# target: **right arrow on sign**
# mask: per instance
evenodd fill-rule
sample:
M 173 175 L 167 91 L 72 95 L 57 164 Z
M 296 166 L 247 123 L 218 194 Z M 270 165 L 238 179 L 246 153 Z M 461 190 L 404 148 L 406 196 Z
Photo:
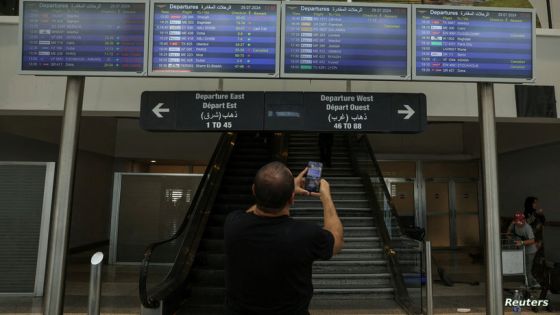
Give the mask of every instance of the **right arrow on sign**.
M 398 110 L 398 114 L 404 114 L 407 115 L 403 118 L 406 120 L 410 119 L 415 113 L 415 112 L 411 106 L 406 104 L 404 104 L 405 109 L 400 109 Z
M 160 113 L 166 113 L 170 112 L 170 109 L 168 108 L 163 108 L 161 107 L 165 104 L 163 103 L 158 103 L 152 110 L 155 115 L 159 118 L 163 118 L 163 115 Z

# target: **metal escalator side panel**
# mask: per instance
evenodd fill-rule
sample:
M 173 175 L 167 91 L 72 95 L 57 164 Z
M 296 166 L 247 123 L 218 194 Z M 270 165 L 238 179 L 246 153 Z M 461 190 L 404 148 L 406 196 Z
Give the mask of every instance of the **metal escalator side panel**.
M 236 141 L 237 134 L 228 132 L 223 134 L 217 144 L 206 170 L 183 221 L 175 234 L 169 239 L 150 244 L 145 251 L 141 267 L 139 279 L 139 295 L 142 305 L 146 308 L 156 308 L 160 306 L 160 302 L 175 295 L 175 291 L 180 289 L 189 272 L 192 261 L 191 257 L 196 252 L 200 239 L 208 218 L 209 209 L 211 209 L 225 169 L 224 165 L 228 161 Z M 184 238 L 171 269 L 166 278 L 149 291 L 147 285 L 150 261 L 153 253 L 159 246 L 177 239 L 183 235 Z

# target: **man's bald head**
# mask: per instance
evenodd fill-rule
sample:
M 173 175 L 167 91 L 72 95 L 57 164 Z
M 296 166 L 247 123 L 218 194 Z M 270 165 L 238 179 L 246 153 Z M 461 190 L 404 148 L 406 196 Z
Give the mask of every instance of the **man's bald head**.
M 285 207 L 292 197 L 295 188 L 293 175 L 289 169 L 283 164 L 279 162 L 272 162 L 262 167 L 257 173 L 254 180 L 254 194 L 256 201 L 257 208 L 263 211 L 271 213 L 279 212 Z

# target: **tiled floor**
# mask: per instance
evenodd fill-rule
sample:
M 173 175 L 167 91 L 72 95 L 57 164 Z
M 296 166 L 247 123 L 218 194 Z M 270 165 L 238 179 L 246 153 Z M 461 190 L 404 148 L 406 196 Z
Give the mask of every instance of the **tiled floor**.
M 437 273 L 434 273 L 434 310 L 436 314 L 458 314 L 457 308 L 471 308 L 470 314 L 485 314 L 485 302 L 484 269 L 481 264 L 473 264 L 470 258 L 466 253 L 449 252 L 436 252 L 434 256 L 436 262 L 447 271 L 452 280 L 456 282 L 470 282 L 479 281 L 480 285 L 473 285 L 465 283 L 457 283 L 452 287 L 444 286 L 438 279 Z M 138 266 L 113 266 L 103 265 L 101 314 L 140 314 L 140 303 L 138 297 Z M 89 274 L 89 267 L 87 263 L 87 255 L 72 256 L 68 268 L 64 314 L 86 314 Z M 41 298 L 19 297 L 0 297 L 0 314 L 41 314 Z M 348 311 L 343 310 L 317 307 L 311 311 L 311 315 L 318 315 L 343 314 L 347 315 L 370 314 L 405 314 L 393 303 L 376 304 L 373 311 L 370 307 Z M 560 300 L 558 296 L 551 295 L 552 302 L 556 309 L 560 308 Z M 156 267 L 157 277 L 162 277 L 168 267 Z M 515 279 L 505 284 L 510 287 L 516 285 Z M 526 315 L 531 312 L 522 312 Z

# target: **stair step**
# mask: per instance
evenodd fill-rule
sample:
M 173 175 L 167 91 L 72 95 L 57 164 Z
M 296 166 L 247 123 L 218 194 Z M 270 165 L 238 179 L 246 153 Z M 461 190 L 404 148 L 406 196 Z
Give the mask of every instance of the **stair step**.
M 369 204 L 365 192 L 361 193 L 338 193 L 331 193 L 334 203 L 341 202 L 346 203 L 351 206 L 354 205 L 359 204 L 363 205 L 360 207 L 367 207 Z M 220 193 L 217 199 L 220 203 L 225 201 L 234 203 L 239 201 L 244 203 L 247 202 L 254 202 L 254 198 L 251 194 L 247 194 L 225 193 Z M 318 197 L 310 196 L 297 196 L 295 202 L 296 205 L 303 205 L 316 204 L 319 206 L 321 205 L 321 201 Z M 242 189 L 247 189 L 246 186 Z
M 301 160 L 303 161 L 294 162 L 288 161 L 287 165 L 293 172 L 304 169 L 308 165 L 308 161 L 305 161 Z M 352 169 L 352 165 L 350 161 L 331 161 L 331 167 L 324 166 L 323 169 L 338 168 L 348 168 Z
M 385 254 L 381 248 L 369 249 L 370 248 L 354 249 L 343 249 L 340 253 L 331 258 L 332 261 L 347 260 L 381 260 L 385 259 Z
M 320 302 L 322 300 L 337 301 L 336 304 L 349 303 L 353 304 L 357 301 L 386 300 L 394 298 L 394 288 L 373 288 L 371 289 L 358 289 L 334 290 L 319 289 L 314 291 L 314 295 L 313 299 L 315 303 Z
M 374 227 L 366 226 L 364 227 L 344 227 L 344 233 L 345 237 L 377 237 L 377 229 Z M 211 239 L 216 239 L 223 238 L 224 234 L 223 223 L 219 224 L 211 224 L 210 221 L 204 232 L 204 237 Z
M 348 209 L 359 208 L 369 208 L 369 202 L 366 200 L 358 200 L 338 199 L 334 199 L 333 201 L 337 209 L 350 208 Z M 302 208 L 320 208 L 322 211 L 322 204 L 320 200 L 296 200 L 291 209 Z
M 357 216 L 353 217 L 350 216 L 346 217 L 342 217 L 340 218 L 345 229 L 349 227 L 371 227 L 375 226 L 373 216 Z M 303 217 L 292 215 L 294 219 L 317 224 L 321 226 L 323 225 L 323 216 L 307 216 Z
M 359 287 L 363 288 L 368 287 L 378 287 L 382 285 L 389 286 L 391 277 L 389 273 L 352 274 L 344 273 L 338 274 L 313 274 L 313 283 L 316 288 L 343 287 Z M 221 287 L 225 286 L 225 271 L 222 269 L 210 269 L 194 268 L 191 272 L 190 276 L 193 284 L 196 286 L 200 286 Z
M 290 210 L 290 214 L 295 217 L 318 216 L 323 214 L 323 209 L 320 205 L 315 207 L 302 205 L 296 203 Z M 339 217 L 344 217 L 351 216 L 349 217 L 373 215 L 372 209 L 365 207 L 337 207 L 337 212 Z
M 342 273 L 347 274 L 382 273 L 387 273 L 388 271 L 387 260 L 339 260 L 341 261 L 333 260 L 327 261 L 316 261 L 313 266 L 313 274 L 338 274 Z

